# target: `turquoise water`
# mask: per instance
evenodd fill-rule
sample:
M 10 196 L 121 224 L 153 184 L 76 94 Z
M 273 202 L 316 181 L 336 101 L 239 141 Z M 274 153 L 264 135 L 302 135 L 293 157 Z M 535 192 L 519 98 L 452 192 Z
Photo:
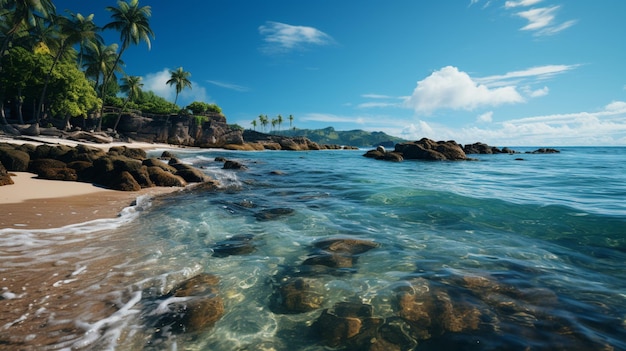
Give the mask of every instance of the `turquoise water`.
M 479 326 L 447 330 L 405 345 L 404 349 L 428 350 L 449 349 L 496 350 L 522 349 L 535 350 L 626 350 L 626 148 L 567 148 L 559 154 L 475 155 L 476 162 L 382 162 L 361 157 L 364 151 L 263 152 L 177 151 L 179 158 L 198 167 L 224 185 L 217 191 L 184 191 L 154 202 L 132 220 L 107 231 L 121 232 L 133 241 L 135 256 L 118 269 L 128 278 L 118 285 L 120 311 L 112 312 L 104 326 L 83 316 L 83 331 L 57 345 L 98 349 L 261 350 L 331 350 L 311 327 L 323 311 L 341 301 L 372 305 L 373 316 L 389 321 L 398 316 L 398 293 L 419 282 L 450 298 L 473 306 L 480 311 Z M 150 313 L 145 311 L 146 288 L 162 293 L 180 281 L 201 272 L 213 273 L 220 278 L 219 289 L 226 313 L 210 330 L 192 335 L 162 333 L 157 338 L 147 325 Z M 352 268 L 320 271 L 313 276 L 323 291 L 323 301 L 319 309 L 298 313 L 278 313 L 271 305 L 277 284 L 282 278 L 302 274 L 302 263 L 312 253 L 312 245 L 321 239 L 338 237 L 371 240 L 380 246 L 360 255 Z M 213 255 L 215 244 L 236 235 L 252 235 L 255 252 L 224 257 Z M 222 170 L 216 156 L 239 161 L 249 168 L 244 171 Z M 259 220 L 258 213 L 279 207 L 294 210 L 270 220 Z M 476 287 L 466 282 L 478 280 L 489 283 Z

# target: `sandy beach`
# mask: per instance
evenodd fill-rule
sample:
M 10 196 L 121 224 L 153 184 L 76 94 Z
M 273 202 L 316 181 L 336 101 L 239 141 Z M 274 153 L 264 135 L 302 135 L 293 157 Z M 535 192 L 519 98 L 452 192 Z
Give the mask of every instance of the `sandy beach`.
M 146 195 L 153 196 L 181 190 L 181 188 L 169 188 L 159 187 L 143 189 L 137 192 L 126 192 L 107 189 L 88 183 L 60 181 L 37 179 L 35 174 L 23 172 L 11 172 L 15 184 L 0 186 L 0 219 L 0 228 L 32 229 L 55 228 L 102 218 L 115 218 L 122 209 L 132 204 L 138 196 Z M 82 143 L 75 141 L 46 137 L 32 137 L 25 140 L 0 137 L 0 142 L 16 144 L 59 144 L 71 146 L 75 146 Z M 166 144 L 134 143 L 116 143 L 107 144 L 86 144 L 92 147 L 107 149 L 114 146 L 124 146 L 147 150 L 161 148 L 174 148 Z
M 71 182 L 37 179 L 33 173 L 17 172 L 12 178 L 15 184 L 0 186 L 0 213 L 4 214 L 0 218 L 0 228 L 33 229 L 55 228 L 102 218 L 114 218 L 126 207 L 130 206 L 138 196 L 145 195 L 154 196 L 182 190 L 179 188 L 167 188 L 161 187 L 147 188 L 137 192 L 127 192 L 104 189 L 88 183 Z

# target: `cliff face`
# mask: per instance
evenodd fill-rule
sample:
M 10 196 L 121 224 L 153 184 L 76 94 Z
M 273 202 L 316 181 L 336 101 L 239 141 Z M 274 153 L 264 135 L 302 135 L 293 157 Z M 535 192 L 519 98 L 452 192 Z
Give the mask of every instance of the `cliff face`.
M 228 125 L 224 116 L 219 114 L 207 115 L 208 121 L 202 123 L 199 119 L 192 116 L 179 116 L 175 115 L 167 116 L 156 116 L 152 117 L 133 115 L 123 115 L 121 119 L 117 130 L 122 135 L 137 141 L 150 142 L 166 143 L 185 146 L 208 147 L 222 147 L 229 144 L 243 144 L 244 142 L 241 130 L 232 128 Z

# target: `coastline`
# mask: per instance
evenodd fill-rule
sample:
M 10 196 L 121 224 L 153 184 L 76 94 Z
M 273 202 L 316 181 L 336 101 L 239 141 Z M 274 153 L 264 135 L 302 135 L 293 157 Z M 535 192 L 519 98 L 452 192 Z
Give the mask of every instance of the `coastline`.
M 10 228 L 17 229 L 38 229 L 57 228 L 89 221 L 97 219 L 114 218 L 125 208 L 133 204 L 137 197 L 146 195 L 152 197 L 182 190 L 182 188 L 167 188 L 161 187 L 147 188 L 137 192 L 128 192 L 105 189 L 87 183 L 47 180 L 34 178 L 35 174 L 19 172 L 12 178 L 15 184 L 0 187 L 0 211 L 3 215 L 0 219 L 0 229 Z
M 160 187 L 146 188 L 133 192 L 113 190 L 82 182 L 49 180 L 36 178 L 35 174 L 24 172 L 9 172 L 15 184 L 0 186 L 0 217 L 0 229 L 10 228 L 15 229 L 36 229 L 57 228 L 103 218 L 115 218 L 125 208 L 131 205 L 140 196 L 146 195 L 152 197 L 179 191 L 185 188 L 173 187 Z M 80 144 L 101 148 L 105 150 L 115 146 L 124 146 L 146 150 L 162 149 L 174 150 L 178 148 L 166 144 L 136 143 L 121 143 L 99 144 L 74 141 L 50 137 L 35 137 L 24 140 L 1 136 L 0 143 L 9 143 L 18 145 L 27 144 L 38 145 L 42 144 L 76 146 Z

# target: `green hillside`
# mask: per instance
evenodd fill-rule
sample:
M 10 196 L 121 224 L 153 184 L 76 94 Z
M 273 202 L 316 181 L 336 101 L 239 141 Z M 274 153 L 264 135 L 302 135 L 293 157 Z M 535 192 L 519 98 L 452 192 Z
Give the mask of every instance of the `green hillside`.
M 361 147 L 370 147 L 382 144 L 386 146 L 400 142 L 404 142 L 405 140 L 397 137 L 391 136 L 383 132 L 369 132 L 361 130 L 337 131 L 332 127 L 328 127 L 323 129 L 304 129 L 286 130 L 274 133 L 280 135 L 292 137 L 299 136 L 305 137 L 319 144 L 334 144 Z

